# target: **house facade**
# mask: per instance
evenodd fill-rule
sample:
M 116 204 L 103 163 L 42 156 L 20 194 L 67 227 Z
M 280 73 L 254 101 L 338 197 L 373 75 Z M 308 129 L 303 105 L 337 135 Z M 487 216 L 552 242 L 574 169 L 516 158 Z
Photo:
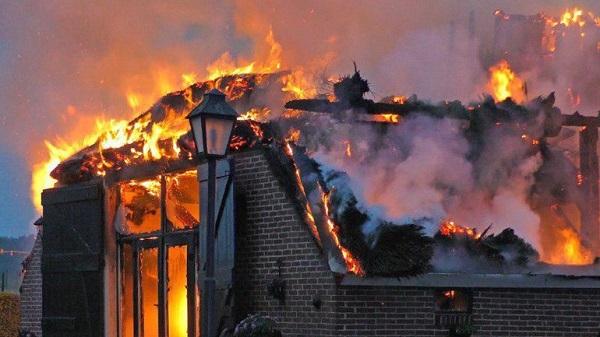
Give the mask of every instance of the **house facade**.
M 223 330 L 251 313 L 267 314 L 275 320 L 284 336 L 496 336 L 597 336 L 600 332 L 600 279 L 592 276 L 578 276 L 507 274 L 428 274 L 407 278 L 361 277 L 332 268 L 336 258 L 316 241 L 295 198 L 286 187 L 289 183 L 267 148 L 258 148 L 233 154 L 233 165 L 220 170 L 221 204 L 217 259 L 221 267 L 218 285 L 220 322 Z M 44 220 L 25 275 L 22 288 L 22 328 L 41 336 L 198 336 L 200 290 L 194 286 L 202 275 L 202 218 L 192 210 L 201 202 L 192 199 L 180 204 L 188 210 L 176 214 L 168 204 L 171 179 L 181 172 L 193 172 L 193 167 L 179 167 L 173 171 L 154 172 L 143 177 L 122 175 L 117 179 L 104 179 L 57 188 L 44 192 Z M 123 212 L 121 205 L 128 191 L 122 184 L 160 175 L 160 203 L 146 207 L 159 213 L 132 214 Z M 122 214 L 125 222 L 130 221 L 130 227 L 115 225 Z M 194 179 L 179 179 L 194 187 Z M 147 235 L 134 226 L 149 228 Z M 156 203 L 142 198 L 141 204 Z M 231 176 L 230 190 L 226 187 Z

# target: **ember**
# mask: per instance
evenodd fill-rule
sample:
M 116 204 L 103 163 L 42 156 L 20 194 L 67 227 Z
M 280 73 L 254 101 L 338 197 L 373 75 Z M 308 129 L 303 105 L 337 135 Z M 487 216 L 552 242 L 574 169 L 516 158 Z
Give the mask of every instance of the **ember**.
M 444 222 L 440 225 L 439 232 L 444 236 L 465 236 L 472 239 L 479 239 L 481 235 L 477 233 L 475 229 L 467 227 L 462 226 L 455 223 L 454 221 L 449 220 Z

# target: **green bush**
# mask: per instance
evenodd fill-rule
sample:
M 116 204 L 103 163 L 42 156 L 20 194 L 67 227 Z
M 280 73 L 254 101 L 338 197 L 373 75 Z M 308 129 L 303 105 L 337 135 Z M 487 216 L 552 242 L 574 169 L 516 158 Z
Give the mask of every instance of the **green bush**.
M 19 303 L 19 297 L 17 294 L 5 293 L 0 293 L 0 337 L 13 337 L 17 336 L 18 332 L 19 324 L 20 320 Z
M 233 335 L 233 337 L 282 337 L 281 332 L 275 328 L 276 323 L 270 317 L 258 315 L 251 315 L 246 318 L 239 323 L 235 328 Z

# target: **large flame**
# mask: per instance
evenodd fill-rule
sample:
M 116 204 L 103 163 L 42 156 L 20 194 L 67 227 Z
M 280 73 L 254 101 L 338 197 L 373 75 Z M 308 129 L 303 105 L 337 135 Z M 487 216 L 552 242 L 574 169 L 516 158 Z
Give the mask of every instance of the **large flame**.
M 544 50 L 550 53 L 554 53 L 557 48 L 557 39 L 560 37 L 564 37 L 567 31 L 575 31 L 579 36 L 582 41 L 586 36 L 585 28 L 590 25 L 600 27 L 600 18 L 590 11 L 586 11 L 577 7 L 565 9 L 563 13 L 558 17 L 547 16 L 543 14 L 539 14 L 545 21 L 545 26 L 541 44 Z
M 265 43 L 269 46 L 268 54 L 263 61 L 248 61 L 240 60 L 236 62 L 228 52 L 223 53 L 218 59 L 207 67 L 208 76 L 207 79 L 212 80 L 228 75 L 233 75 L 255 73 L 272 73 L 281 69 L 281 62 L 282 47 L 275 39 L 271 28 L 265 38 Z
M 491 94 L 496 101 L 503 101 L 510 97 L 516 102 L 523 102 L 525 99 L 525 87 L 524 82 L 511 68 L 509 64 L 506 60 L 501 60 L 500 62 L 489 69 L 490 78 L 487 85 L 488 92 Z
M 47 158 L 33 166 L 31 194 L 33 203 L 37 211 L 41 214 L 41 192 L 45 189 L 53 187 L 57 181 L 50 176 L 51 171 L 60 163 L 85 147 L 97 144 L 101 159 L 97 167 L 97 175 L 103 175 L 112 165 L 109 161 L 104 160 L 103 151 L 121 148 L 128 145 L 138 144 L 131 147 L 131 159 L 156 160 L 164 157 L 176 158 L 180 151 L 176 139 L 190 129 L 186 119 L 177 118 L 175 112 L 167 111 L 167 117 L 158 123 L 152 123 L 149 118 L 141 118 L 132 123 L 122 120 L 98 118 L 95 123 L 95 128 L 70 137 L 71 141 L 60 139 L 54 141 L 46 140 L 45 142 L 48 152 Z M 270 73 L 280 70 L 282 47 L 275 39 L 273 31 L 269 30 L 264 40 L 267 46 L 267 55 L 259 55 L 265 61 L 235 62 L 228 53 L 224 53 L 221 57 L 207 67 L 206 80 L 214 80 L 215 86 L 219 85 L 220 77 L 224 76 L 256 72 L 263 73 Z M 193 72 L 182 73 L 178 79 L 168 69 L 161 67 L 150 72 L 155 89 L 147 94 L 126 90 L 124 97 L 134 116 L 140 113 L 139 109 L 151 106 L 159 97 L 195 83 L 199 76 Z M 224 89 L 230 100 L 240 96 L 248 89 L 248 83 L 242 79 L 238 79 Z M 263 117 L 269 114 L 267 110 L 252 112 Z M 195 104 L 184 91 L 190 109 Z M 158 145 L 167 140 L 171 143 L 167 148 Z
M 579 232 L 582 228 L 580 211 L 574 203 L 570 203 L 561 205 L 556 204 L 549 208 L 539 212 L 542 224 L 541 237 L 541 245 L 540 256 L 542 261 L 552 264 L 579 265 L 585 265 L 593 262 L 594 255 Z M 579 179 L 583 180 L 583 176 L 578 173 L 577 178 L 579 184 Z
M 576 7 L 575 7 L 571 9 L 566 9 L 564 13 L 561 15 L 560 19 L 560 23 L 567 27 L 572 25 L 576 25 L 580 27 L 583 27 L 586 23 L 583 10 L 580 9 Z
M 562 228 L 564 229 L 559 229 L 557 233 L 560 238 L 554 241 L 555 248 L 547 252 L 542 257 L 543 261 L 553 264 L 582 265 L 588 264 L 593 261 L 593 253 L 583 245 L 579 236 L 575 231 L 569 228 Z
M 302 99 L 311 98 L 317 95 L 317 89 L 315 85 L 315 80 L 310 76 L 302 69 L 299 69 L 286 76 L 282 79 L 283 84 L 282 91 L 291 94 L 293 98 Z

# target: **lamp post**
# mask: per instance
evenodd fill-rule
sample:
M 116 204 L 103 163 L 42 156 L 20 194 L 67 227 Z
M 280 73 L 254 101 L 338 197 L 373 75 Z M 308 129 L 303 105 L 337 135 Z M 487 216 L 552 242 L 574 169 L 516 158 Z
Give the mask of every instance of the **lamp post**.
M 206 157 L 208 166 L 208 187 L 206 224 L 205 277 L 203 283 L 201 301 L 201 337 L 217 337 L 217 323 L 215 303 L 216 282 L 215 277 L 215 235 L 216 231 L 215 216 L 216 182 L 216 160 L 226 157 L 235 122 L 237 118 L 237 113 L 225 100 L 225 95 L 217 89 L 214 89 L 204 95 L 202 102 L 187 115 L 191 126 L 198 157 Z

